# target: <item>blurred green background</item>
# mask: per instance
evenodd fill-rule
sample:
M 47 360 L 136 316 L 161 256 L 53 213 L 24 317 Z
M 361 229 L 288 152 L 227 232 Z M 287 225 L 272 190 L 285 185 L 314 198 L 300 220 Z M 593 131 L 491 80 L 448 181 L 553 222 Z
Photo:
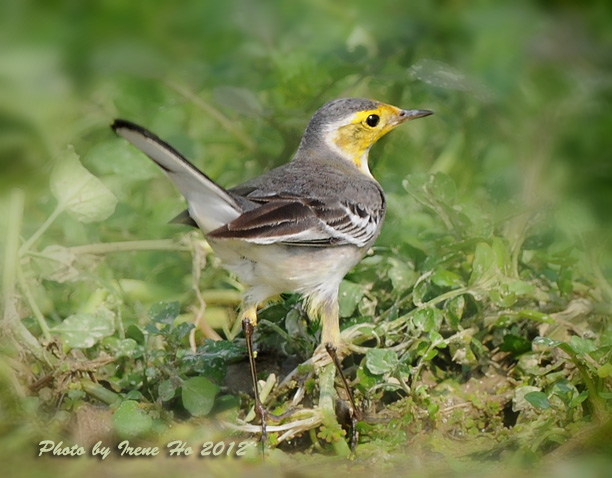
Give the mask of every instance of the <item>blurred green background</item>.
M 83 223 L 64 213 L 45 231 L 36 248 L 177 237 L 176 228 L 165 223 L 184 207 L 170 183 L 152 166 L 113 135 L 108 125 L 118 116 L 142 124 L 172 144 L 221 185 L 232 186 L 289 159 L 311 114 L 326 101 L 343 96 L 365 96 L 400 106 L 435 110 L 435 116 L 401 127 L 372 150 L 370 168 L 389 195 L 389 213 L 379 247 L 421 247 L 413 232 L 427 224 L 414 206 L 406 206 L 402 179 L 413 173 L 444 173 L 455 181 L 459 202 L 469 209 L 486 203 L 496 210 L 499 223 L 518 211 L 537 211 L 530 219 L 535 239 L 550 243 L 562 236 L 589 254 L 605 284 L 612 274 L 610 246 L 612 227 L 612 9 L 609 1 L 376 1 L 246 1 L 209 2 L 194 0 L 177 2 L 135 0 L 63 1 L 4 0 L 0 7 L 0 218 L 3 251 L 11 229 L 9 196 L 15 186 L 24 192 L 23 240 L 34 234 L 57 207 L 48 182 L 54 167 L 66 159 L 71 144 L 83 164 L 119 199 L 115 212 L 103 222 Z M 40 282 L 32 290 L 43 314 L 56 324 L 83 306 L 98 285 L 121 277 L 156 285 L 160 298 L 169 299 L 189 288 L 191 259 L 173 250 L 162 257 L 156 252 L 111 258 L 92 273 L 94 285 Z M 0 432 L 13 433 L 10 416 L 15 410 L 0 404 Z M 217 268 L 201 279 L 204 287 L 212 287 L 225 277 Z M 17 447 L 29 458 L 33 450 Z

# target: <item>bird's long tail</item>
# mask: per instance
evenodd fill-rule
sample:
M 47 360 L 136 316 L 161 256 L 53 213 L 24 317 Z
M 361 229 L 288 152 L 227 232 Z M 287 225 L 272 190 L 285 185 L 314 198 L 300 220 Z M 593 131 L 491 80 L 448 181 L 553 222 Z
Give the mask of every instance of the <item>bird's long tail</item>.
M 189 215 L 204 232 L 209 232 L 231 221 L 240 215 L 242 211 L 242 207 L 231 194 L 208 177 L 171 146 L 149 131 L 140 126 L 125 120 L 117 119 L 111 126 L 114 131 L 139 149 L 158 165 L 171 180 L 187 200 L 189 204 Z

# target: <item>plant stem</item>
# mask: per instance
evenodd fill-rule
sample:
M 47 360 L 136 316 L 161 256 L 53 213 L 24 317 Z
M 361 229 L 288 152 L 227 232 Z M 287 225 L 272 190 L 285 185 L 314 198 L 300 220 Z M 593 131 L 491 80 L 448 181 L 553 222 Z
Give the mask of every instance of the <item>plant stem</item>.
M 121 398 L 119 395 L 88 379 L 82 379 L 80 382 L 83 390 L 89 395 L 99 400 L 108 405 L 111 405 L 115 402 Z
M 333 363 L 331 363 L 322 368 L 319 379 L 320 391 L 319 406 L 323 415 L 323 425 L 330 430 L 342 430 L 337 421 L 334 407 L 335 397 L 335 389 L 334 385 L 336 369 Z M 339 456 L 349 456 L 351 452 L 347 443 L 342 437 L 338 437 L 339 439 L 331 441 L 335 452 Z
M 42 363 L 53 364 L 55 360 L 40 344 L 37 340 L 21 322 L 18 312 L 17 304 L 18 300 L 15 291 L 16 280 L 20 274 L 19 261 L 19 239 L 21 231 L 24 206 L 24 192 L 19 189 L 12 189 L 9 200 L 9 212 L 5 251 L 5 261 L 3 273 L 3 325 L 17 337 L 17 342 L 31 353 Z
M 588 399 L 593 407 L 593 414 L 595 419 L 598 424 L 603 424 L 608 418 L 605 401 L 599 396 L 597 385 L 591 376 L 587 368 L 569 344 L 566 343 L 562 343 L 558 346 L 567 354 L 578 369 L 589 394 Z
M 58 204 L 54 211 L 48 216 L 46 220 L 39 228 L 19 249 L 18 253 L 20 257 L 27 253 L 34 244 L 44 233 L 54 221 L 64 210 L 63 206 Z
M 49 326 L 46 322 L 45 318 L 38 306 L 26 281 L 20 268 L 18 268 L 17 273 L 17 277 L 19 286 L 27 301 L 32 313 L 35 317 L 38 323 L 44 337 L 46 341 L 51 341 L 52 339 Z
M 14 293 L 19 257 L 18 253 L 24 206 L 24 192 L 19 189 L 12 189 L 9 201 L 9 214 L 4 257 L 4 268 L 2 277 L 3 301 L 5 305 L 9 299 Z

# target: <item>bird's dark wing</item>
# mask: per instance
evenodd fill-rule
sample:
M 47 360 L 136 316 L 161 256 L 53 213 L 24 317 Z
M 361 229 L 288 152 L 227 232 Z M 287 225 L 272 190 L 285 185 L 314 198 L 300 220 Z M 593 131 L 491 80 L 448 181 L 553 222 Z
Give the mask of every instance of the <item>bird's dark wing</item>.
M 248 211 L 227 224 L 209 233 L 208 237 L 215 239 L 238 239 L 259 244 L 281 243 L 304 246 L 343 245 L 350 244 L 362 248 L 377 236 L 384 216 L 384 210 L 373 211 L 360 204 L 334 199 L 319 199 L 279 195 L 263 197 L 249 197 L 250 201 L 262 204 L 258 208 Z

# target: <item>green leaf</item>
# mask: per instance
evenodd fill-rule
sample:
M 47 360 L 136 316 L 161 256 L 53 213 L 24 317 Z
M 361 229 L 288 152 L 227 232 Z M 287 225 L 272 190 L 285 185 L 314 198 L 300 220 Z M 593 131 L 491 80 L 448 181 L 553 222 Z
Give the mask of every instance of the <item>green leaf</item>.
M 85 223 L 103 221 L 114 212 L 117 200 L 111 191 L 96 177 L 80 164 L 77 154 L 70 147 L 65 157 L 55 166 L 50 179 L 50 190 L 59 203 L 59 207 L 70 212 L 79 221 Z
M 612 364 L 608 362 L 597 369 L 597 376 L 603 379 L 608 377 L 612 375 Z
M 532 347 L 532 343 L 527 339 L 523 337 L 517 335 L 511 334 L 504 335 L 502 344 L 500 346 L 500 350 L 511 353 L 515 357 L 524 353 L 531 351 Z
M 508 282 L 507 286 L 509 291 L 519 296 L 526 295 L 532 295 L 536 289 L 534 285 L 524 281 L 518 280 L 514 281 Z
M 145 337 L 144 333 L 140 327 L 136 324 L 132 324 L 127 327 L 126 333 L 126 338 L 130 338 L 134 340 L 138 344 L 143 345 L 145 341 Z
M 366 361 L 365 365 L 370 372 L 375 375 L 381 375 L 392 371 L 395 369 L 399 362 L 396 352 L 392 350 L 382 349 L 378 349 L 369 349 L 366 354 Z
M 416 303 L 423 302 L 426 296 L 429 292 L 431 287 L 428 281 L 420 281 L 413 289 L 413 301 Z
M 481 242 L 476 245 L 472 267 L 472 273 L 469 280 L 469 285 L 484 284 L 496 275 L 497 270 L 495 254 L 490 246 L 487 243 Z
M 572 336 L 570 342 L 571 346 L 577 354 L 585 355 L 593 352 L 597 350 L 597 347 L 594 341 L 589 339 L 585 339 L 577 336 Z
M 367 393 L 371 388 L 375 386 L 377 382 L 380 378 L 370 372 L 368 368 L 364 367 L 359 367 L 356 372 L 357 382 L 357 386 L 363 393 Z
M 561 399 L 562 402 L 567 406 L 569 406 L 572 400 L 572 396 L 577 395 L 577 392 L 575 388 L 568 380 L 562 379 L 554 384 L 552 391 L 554 395 Z
M 159 169 L 154 163 L 143 158 L 143 153 L 139 152 L 136 148 L 126 147 L 125 141 L 120 138 L 113 138 L 113 139 L 95 144 L 87 153 L 83 159 L 83 163 L 89 167 L 95 172 L 100 175 L 113 175 L 121 177 L 123 184 L 159 177 Z
M 169 325 L 173 325 L 174 321 L 178 316 L 180 312 L 180 307 L 179 302 L 176 301 L 172 302 L 159 302 L 152 305 L 149 310 L 148 314 L 150 318 L 153 322 Z
M 436 347 L 437 348 L 446 348 L 447 346 L 446 342 L 442 336 L 439 332 L 435 330 L 431 330 L 429 333 L 429 340 L 432 346 Z
M 127 400 L 142 401 L 144 397 L 142 393 L 138 390 L 132 390 L 128 391 L 125 397 Z
M 180 370 L 181 374 L 188 375 L 197 374 L 213 380 L 218 383 L 222 383 L 226 377 L 227 371 L 227 363 L 220 355 L 208 354 L 192 354 L 189 350 L 182 358 Z
M 434 402 L 431 402 L 427 404 L 427 409 L 430 419 L 435 419 L 440 407 L 438 403 Z
M 343 280 L 340 285 L 339 290 L 339 305 L 340 317 L 348 317 L 352 316 L 359 302 L 362 298 L 364 294 L 363 286 L 359 284 L 347 280 Z
M 444 307 L 447 313 L 447 318 L 451 327 L 456 330 L 458 327 L 464 312 L 466 303 L 464 295 L 460 295 L 451 299 L 446 302 Z
M 415 326 L 416 326 L 428 334 L 432 330 L 437 330 L 441 324 L 443 317 L 443 312 L 435 307 L 426 307 L 428 308 L 421 309 L 415 312 L 412 320 Z
M 429 342 L 425 340 L 422 340 L 417 342 L 413 349 L 413 353 L 406 356 L 409 358 L 411 354 L 412 355 L 416 357 L 423 356 L 429 349 Z
M 551 407 L 551 403 L 550 403 L 546 394 L 542 392 L 538 391 L 534 391 L 525 394 L 524 396 L 525 400 L 535 407 L 539 409 L 547 409 Z
M 285 329 L 289 336 L 296 337 L 300 336 L 303 332 L 304 326 L 303 313 L 297 309 L 293 308 L 286 313 L 285 319 Z M 208 314 L 210 309 L 207 309 L 207 316 Z
M 453 222 L 457 230 L 465 237 L 473 236 L 474 237 L 487 237 L 491 235 L 493 231 L 493 227 L 490 219 L 485 214 L 481 208 L 474 204 L 464 203 L 457 205 L 448 211 L 449 217 L 454 217 Z
M 138 345 L 136 341 L 130 338 L 122 339 L 115 337 L 107 337 L 102 341 L 102 345 L 106 347 L 111 351 L 113 356 L 117 358 L 120 357 L 133 357 L 138 351 Z
M 588 390 L 583 390 L 580 394 L 573 396 L 568 406 L 570 408 L 574 408 L 581 404 L 582 403 L 589 397 L 589 393 Z
M 181 322 L 174 327 L 170 329 L 170 334 L 166 335 L 167 339 L 172 343 L 176 343 L 177 345 L 190 334 L 191 330 L 196 326 L 191 322 Z
M 428 202 L 427 196 L 429 195 L 425 191 L 425 187 L 428 182 L 430 178 L 430 175 L 425 173 L 413 173 L 408 176 L 402 181 L 402 185 L 406 191 L 415 197 L 419 202 L 427 204 Z
M 429 189 L 437 200 L 452 206 L 456 201 L 456 185 L 451 177 L 441 172 L 437 172 L 432 176 L 430 186 L 429 184 Z
M 139 407 L 137 402 L 132 400 L 126 400 L 116 409 L 113 415 L 113 425 L 116 432 L 121 438 L 129 438 L 143 435 L 151 430 L 153 423 L 153 419 L 143 410 Z
M 407 262 L 399 260 L 395 258 L 389 258 L 388 261 L 391 266 L 388 271 L 387 276 L 391 281 L 394 291 L 400 292 L 408 289 L 414 285 L 419 275 Z
M 438 349 L 434 348 L 429 348 L 423 356 L 423 361 L 428 362 L 426 361 L 430 361 L 438 355 Z
M 102 309 L 95 314 L 79 313 L 72 315 L 67 318 L 60 324 L 53 328 L 52 331 L 59 333 L 67 346 L 74 348 L 89 348 L 96 344 L 102 338 L 112 335 L 115 330 L 115 317 L 113 313 L 106 309 Z
M 562 380 L 556 383 L 555 382 L 554 389 L 555 393 L 561 395 L 570 395 L 574 392 L 575 388 L 569 384 L 570 383 L 566 380 Z
M 448 270 L 441 269 L 437 269 L 431 276 L 431 281 L 435 284 L 440 287 L 451 288 L 458 288 L 464 286 L 463 281 L 461 277 L 456 273 Z
M 537 336 L 539 337 L 535 337 L 533 341 L 533 345 L 539 346 L 550 347 L 557 347 L 561 342 L 557 340 L 549 338 L 550 337 L 545 337 Z
M 490 289 L 488 294 L 490 299 L 499 307 L 504 308 L 508 308 L 515 304 L 517 299 L 515 294 L 508 291 L 507 285 L 503 284 L 499 287 L 494 289 Z
M 243 360 L 247 354 L 246 347 L 243 342 L 242 344 L 235 342 L 223 340 L 217 341 L 216 340 L 206 339 L 203 344 L 197 348 L 197 356 L 204 357 L 217 357 L 228 363 L 234 363 Z
M 183 405 L 188 412 L 197 417 L 205 416 L 210 412 L 214 404 L 215 398 L 219 391 L 219 387 L 204 377 L 193 377 L 188 379 L 183 383 L 181 394 Z
M 158 396 L 161 401 L 166 402 L 170 400 L 175 396 L 176 392 L 176 388 L 173 383 L 172 380 L 168 379 L 161 382 L 158 387 Z

